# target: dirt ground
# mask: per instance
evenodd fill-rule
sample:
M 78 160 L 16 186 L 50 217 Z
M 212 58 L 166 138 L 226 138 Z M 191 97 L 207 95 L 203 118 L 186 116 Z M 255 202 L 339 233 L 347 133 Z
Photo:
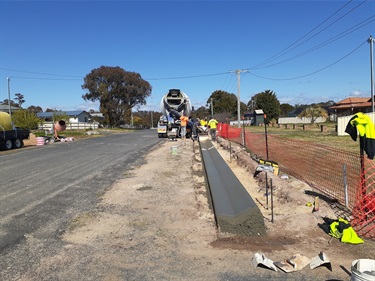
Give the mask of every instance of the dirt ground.
M 173 141 L 166 140 L 147 155 L 145 164 L 125 173 L 121 179 L 101 197 L 100 204 L 90 213 L 81 214 L 70 223 L 62 238 L 66 245 L 56 256 L 46 258 L 32 274 L 36 276 L 67 263 L 73 268 L 103 277 L 96 280 L 227 280 L 228 274 L 239 276 L 273 276 L 281 280 L 287 275 L 302 274 L 308 278 L 295 280 L 349 280 L 352 261 L 363 258 L 375 258 L 375 241 L 365 240 L 365 244 L 357 245 L 345 244 L 336 239 L 331 240 L 318 224 L 323 224 L 325 217 L 334 219 L 345 214 L 341 210 L 325 200 L 319 200 L 319 211 L 313 212 L 314 207 L 306 203 L 313 202 L 316 194 L 303 182 L 290 178 L 274 180 L 274 221 L 272 222 L 270 201 L 267 209 L 264 178 L 254 178 L 250 168 L 242 164 L 226 149 L 216 143 L 214 145 L 256 202 L 263 214 L 268 234 L 262 237 L 240 237 L 221 232 L 216 228 L 214 217 L 207 200 L 205 180 L 198 145 L 189 140 L 184 141 Z M 282 261 L 298 253 L 311 258 L 318 255 L 320 251 L 324 252 L 330 260 L 333 269 L 331 273 L 325 266 L 311 270 L 308 266 L 298 273 L 274 272 L 262 267 L 253 268 L 252 259 L 256 251 L 275 261 Z M 83 269 L 81 260 L 89 254 L 92 266 L 85 264 Z M 61 279 L 65 280 L 67 272 L 61 272 Z M 146 273 L 152 271 L 152 279 Z

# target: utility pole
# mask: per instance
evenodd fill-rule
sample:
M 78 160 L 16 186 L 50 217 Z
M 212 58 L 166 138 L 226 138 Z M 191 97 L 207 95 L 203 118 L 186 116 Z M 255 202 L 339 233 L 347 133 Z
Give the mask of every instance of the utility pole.
M 213 99 L 211 96 L 211 118 L 213 118 Z
M 10 117 L 11 115 L 11 109 L 10 94 L 10 77 L 7 77 L 8 91 L 8 98 L 9 112 Z
M 240 128 L 241 127 L 240 122 L 241 117 L 240 119 L 241 114 L 240 111 L 240 74 L 243 72 L 248 72 L 248 70 L 238 70 L 234 71 L 231 72 L 235 72 L 237 75 L 237 103 L 238 119 L 238 128 Z
M 370 35 L 370 39 L 369 37 L 368 41 L 370 44 L 370 63 L 371 87 L 371 92 L 372 108 L 372 112 L 374 112 L 374 81 L 373 64 L 373 43 L 375 39 Z

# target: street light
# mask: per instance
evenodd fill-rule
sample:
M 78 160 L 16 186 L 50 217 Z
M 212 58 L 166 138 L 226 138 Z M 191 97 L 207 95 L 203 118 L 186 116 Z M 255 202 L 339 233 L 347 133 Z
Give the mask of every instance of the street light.
M 9 112 L 10 118 L 11 116 L 11 110 L 10 95 L 10 77 L 7 77 L 8 91 L 8 98 Z

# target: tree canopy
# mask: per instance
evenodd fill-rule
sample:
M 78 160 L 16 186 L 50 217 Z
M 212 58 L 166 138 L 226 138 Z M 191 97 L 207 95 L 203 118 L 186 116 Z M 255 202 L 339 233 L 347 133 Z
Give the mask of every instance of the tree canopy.
M 19 105 L 11 99 L 9 100 L 10 99 L 4 99 L 1 103 L 1 104 L 6 105 L 8 105 L 9 103 L 10 100 L 10 104 L 12 107 L 19 107 Z
M 102 66 L 95 69 L 85 76 L 82 88 L 89 91 L 81 97 L 86 101 L 99 101 L 100 105 L 99 109 L 110 126 L 117 126 L 124 124 L 125 116 L 133 107 L 146 104 L 146 98 L 150 96 L 152 88 L 150 84 L 142 78 L 140 74 L 133 72 L 129 72 L 119 67 Z
M 258 109 L 262 109 L 264 113 L 265 115 L 266 113 L 266 118 L 265 122 L 268 123 L 273 119 L 277 120 L 279 118 L 280 112 L 280 103 L 276 95 L 273 91 L 269 90 L 264 90 L 266 91 L 257 94 L 249 101 L 248 105 L 250 105 L 252 100 L 256 101 L 255 102 L 255 108 Z
M 20 93 L 16 93 L 15 95 L 15 99 L 18 101 L 18 105 L 21 109 L 22 108 L 22 104 L 25 102 L 24 95 L 23 95 Z
M 289 112 L 293 110 L 294 108 L 293 106 L 287 103 L 284 103 L 280 105 L 280 116 L 285 117 L 287 117 Z
M 17 110 L 12 113 L 12 119 L 15 125 L 15 126 L 20 127 L 26 129 L 36 129 L 38 128 L 38 124 L 40 124 L 44 121 L 42 119 L 38 118 L 35 114 L 28 110 L 20 109 L 21 110 Z
M 43 112 L 43 110 L 40 106 L 36 106 L 32 105 L 27 108 L 30 112 L 34 113 Z
M 213 108 L 214 115 L 215 115 L 223 113 L 229 113 L 232 117 L 237 116 L 238 108 L 237 100 L 237 96 L 234 94 L 229 93 L 225 91 L 219 90 L 215 90 L 211 95 L 207 101 L 207 103 L 209 106 L 209 112 L 211 112 L 211 105 Z M 246 109 L 248 107 L 242 101 L 240 104 L 240 110 L 242 114 Z M 212 100 L 212 105 L 211 104 L 211 98 Z
M 1 104 L 8 105 L 10 100 L 10 105 L 14 107 L 17 107 L 22 108 L 22 104 L 25 102 L 24 97 L 25 96 L 20 93 L 16 93 L 15 95 L 15 99 L 17 102 L 13 101 L 15 100 L 9 99 L 11 100 L 5 99 L 1 102 L 0 103 Z
M 204 119 L 205 118 L 210 118 L 211 114 L 210 110 L 207 108 L 203 106 L 200 107 L 192 112 L 192 116 L 196 118 Z
M 326 118 L 328 115 L 327 111 L 321 107 L 319 106 L 310 106 L 306 108 L 299 114 L 299 117 L 305 117 L 310 119 L 310 123 L 313 124 L 318 117 L 321 117 Z

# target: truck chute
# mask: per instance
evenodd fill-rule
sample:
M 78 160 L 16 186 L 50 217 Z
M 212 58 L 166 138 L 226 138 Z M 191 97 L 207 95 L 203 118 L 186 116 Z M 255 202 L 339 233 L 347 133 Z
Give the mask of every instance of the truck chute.
M 178 89 L 170 89 L 167 94 L 162 97 L 160 104 L 162 115 L 159 120 L 158 125 L 158 138 L 165 138 L 167 137 L 173 139 L 180 137 L 180 118 L 182 114 L 189 116 L 192 110 L 192 107 L 189 98 L 185 93 Z M 186 138 L 190 137 L 190 133 L 188 130 Z

